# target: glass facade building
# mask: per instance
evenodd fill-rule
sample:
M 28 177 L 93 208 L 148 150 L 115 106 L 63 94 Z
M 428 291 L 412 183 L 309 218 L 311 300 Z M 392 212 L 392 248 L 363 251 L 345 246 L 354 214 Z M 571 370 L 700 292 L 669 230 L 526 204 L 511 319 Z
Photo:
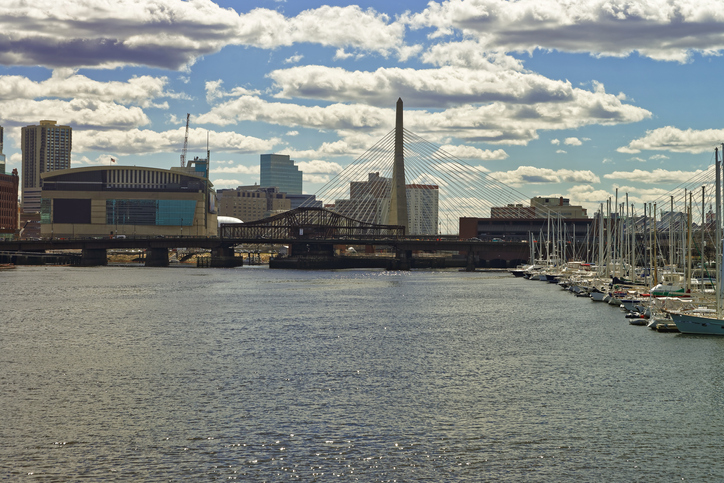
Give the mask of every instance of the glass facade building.
M 277 187 L 280 193 L 295 194 L 302 194 L 302 180 L 303 174 L 290 158 L 288 155 L 268 154 L 263 154 L 260 158 L 260 187 L 265 188 Z

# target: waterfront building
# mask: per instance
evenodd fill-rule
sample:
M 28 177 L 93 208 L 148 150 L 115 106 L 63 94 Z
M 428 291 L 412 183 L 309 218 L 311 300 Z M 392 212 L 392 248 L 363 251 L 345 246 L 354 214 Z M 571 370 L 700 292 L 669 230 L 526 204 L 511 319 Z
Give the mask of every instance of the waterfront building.
M 47 172 L 41 175 L 43 183 L 41 195 L 41 233 L 42 237 L 133 236 L 217 236 L 216 197 L 211 183 L 208 179 L 208 159 L 195 158 L 185 167 L 174 167 L 169 170 L 149 167 L 121 166 L 84 167 Z
M 239 186 L 234 189 L 220 189 L 217 193 L 219 215 L 235 217 L 248 222 L 259 220 L 291 209 L 291 203 L 286 194 L 282 192 L 276 187 L 261 187 L 257 185 Z
M 562 197 L 535 197 L 530 200 L 530 206 L 526 207 L 521 204 L 509 204 L 504 207 L 491 207 L 491 218 L 547 218 L 549 214 L 566 218 L 571 218 L 582 219 L 588 217 L 587 210 L 581 206 L 570 205 L 570 200 Z
M 270 154 L 262 154 L 260 157 L 260 187 L 265 188 L 277 187 L 279 192 L 289 194 L 302 194 L 302 180 L 303 174 L 290 158 L 288 155 Z
M 15 233 L 18 229 L 18 196 L 19 178 L 17 169 L 13 169 L 11 176 L 0 172 L 0 237 L 6 237 Z
M 562 197 L 555 198 L 535 197 L 530 200 L 530 207 L 535 208 L 536 216 L 539 217 L 547 217 L 548 213 L 566 218 L 575 219 L 588 218 L 587 210 L 581 206 L 570 205 L 570 200 Z
M 69 126 L 57 125 L 56 121 L 42 120 L 40 124 L 23 127 L 21 131 L 22 171 L 22 199 L 21 204 L 24 212 L 40 212 L 40 205 L 42 185 L 43 180 L 42 175 L 53 171 L 70 169 L 71 164 L 72 130 Z

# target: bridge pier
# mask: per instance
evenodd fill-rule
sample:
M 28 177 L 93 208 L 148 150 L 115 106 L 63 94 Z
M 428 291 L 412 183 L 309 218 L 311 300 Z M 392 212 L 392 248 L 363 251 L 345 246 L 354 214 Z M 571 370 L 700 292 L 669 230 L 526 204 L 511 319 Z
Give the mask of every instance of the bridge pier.
M 234 248 L 230 246 L 223 246 L 221 247 L 213 248 L 211 252 L 210 267 L 221 268 L 230 268 L 243 266 L 243 257 L 236 257 L 235 254 Z
M 108 264 L 107 253 L 107 249 L 82 249 L 81 266 L 105 266 Z
M 410 270 L 412 263 L 412 250 L 397 250 L 395 259 L 390 261 L 388 265 L 387 270 Z
M 146 248 L 145 267 L 165 267 L 169 266 L 169 252 L 167 248 Z
M 475 255 L 473 251 L 469 250 L 467 254 L 466 266 L 465 271 L 467 272 L 471 272 L 475 271 L 476 266 L 475 261 Z

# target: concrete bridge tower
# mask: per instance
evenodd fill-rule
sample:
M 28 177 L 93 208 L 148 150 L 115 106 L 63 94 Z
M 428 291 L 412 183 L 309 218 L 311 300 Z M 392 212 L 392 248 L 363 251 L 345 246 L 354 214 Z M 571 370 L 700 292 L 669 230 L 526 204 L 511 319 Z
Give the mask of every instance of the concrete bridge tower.
M 392 225 L 400 225 L 405 227 L 405 234 L 409 234 L 409 229 L 406 190 L 403 142 L 403 103 L 400 97 L 397 99 L 396 110 L 395 147 L 392 179 L 391 194 L 388 223 Z

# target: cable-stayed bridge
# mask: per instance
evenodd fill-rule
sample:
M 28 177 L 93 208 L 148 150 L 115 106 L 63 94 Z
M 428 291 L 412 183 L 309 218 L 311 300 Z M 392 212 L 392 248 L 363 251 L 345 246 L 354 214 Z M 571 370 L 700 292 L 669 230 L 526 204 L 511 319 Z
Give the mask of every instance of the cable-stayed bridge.
M 459 217 L 485 218 L 491 216 L 491 208 L 496 208 L 497 216 L 533 217 L 530 213 L 518 208 L 529 205 L 530 197 L 488 175 L 486 167 L 469 165 L 441 148 L 404 128 L 402 117 L 402 100 L 397 101 L 397 125 L 374 145 L 319 190 L 315 199 L 331 210 L 366 223 L 404 225 L 408 235 L 457 234 Z M 406 199 L 406 207 L 400 206 L 400 199 Z M 395 218 L 395 212 L 407 212 Z

